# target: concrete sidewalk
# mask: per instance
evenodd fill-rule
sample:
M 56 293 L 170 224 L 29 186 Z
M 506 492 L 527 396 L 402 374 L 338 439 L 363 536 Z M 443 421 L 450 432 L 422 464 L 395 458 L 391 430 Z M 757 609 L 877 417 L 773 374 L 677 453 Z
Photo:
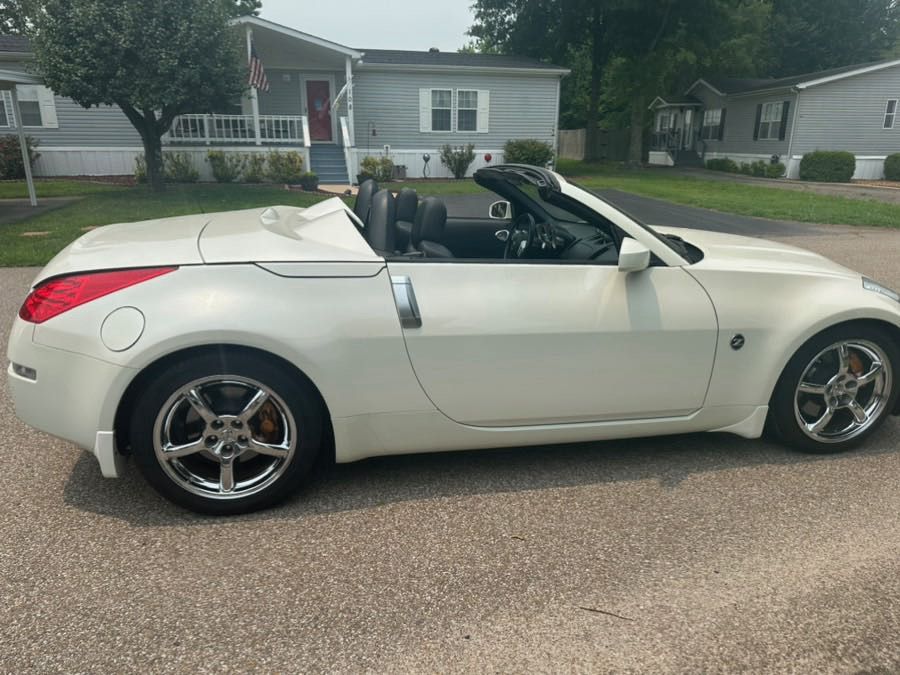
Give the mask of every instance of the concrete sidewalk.
M 0 199 L 0 225 L 8 225 L 66 206 L 81 197 L 39 198 L 37 206 L 32 207 L 27 199 Z

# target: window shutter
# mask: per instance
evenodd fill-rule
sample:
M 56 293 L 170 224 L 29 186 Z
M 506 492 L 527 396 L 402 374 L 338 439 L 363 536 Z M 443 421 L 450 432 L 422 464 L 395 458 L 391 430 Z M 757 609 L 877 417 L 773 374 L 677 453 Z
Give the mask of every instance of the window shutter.
M 478 90 L 477 95 L 477 125 L 476 127 L 477 133 L 488 133 L 489 129 L 490 90 Z
M 753 135 L 753 140 L 758 140 L 759 136 L 759 129 L 761 120 L 762 112 L 762 104 L 758 104 L 757 106 L 754 126 Z
M 782 109 L 781 123 L 779 135 L 780 140 L 785 140 L 787 131 L 788 115 L 790 107 L 790 101 L 784 101 Z
M 46 128 L 58 128 L 58 123 L 55 105 L 54 93 L 48 88 L 44 86 L 37 86 L 37 93 L 38 101 L 41 113 L 42 122 L 42 126 Z
M 432 131 L 431 100 L 431 90 L 424 88 L 419 90 L 420 108 L 420 132 L 428 132 Z
M 725 127 L 726 119 L 727 108 L 722 108 L 721 113 L 720 121 L 717 138 L 721 142 L 724 138 L 724 131 Z

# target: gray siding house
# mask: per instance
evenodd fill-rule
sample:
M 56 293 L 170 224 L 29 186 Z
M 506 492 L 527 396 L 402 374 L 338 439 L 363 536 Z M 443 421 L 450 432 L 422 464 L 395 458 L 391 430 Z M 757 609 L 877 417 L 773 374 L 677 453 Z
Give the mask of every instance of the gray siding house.
M 711 78 L 698 80 L 681 97 L 656 97 L 650 107 L 655 113 L 650 163 L 660 165 L 697 164 L 706 159 L 727 157 L 739 163 L 776 159 L 786 165 L 788 178 L 798 178 L 800 161 L 804 154 L 817 150 L 847 150 L 856 156 L 856 179 L 883 179 L 884 160 L 889 155 L 900 151 L 900 122 L 897 108 L 900 97 L 900 60 L 890 60 L 779 79 L 747 79 Z
M 164 139 L 164 150 L 190 153 L 203 178 L 212 178 L 205 157 L 209 148 L 238 153 L 265 152 L 270 149 L 299 151 L 323 182 L 347 183 L 358 173 L 360 161 L 367 155 L 390 157 L 396 165 L 404 165 L 410 177 L 441 177 L 450 175 L 439 159 L 439 146 L 473 144 L 477 155 L 470 172 L 490 163 L 501 163 L 506 140 L 532 137 L 556 147 L 560 82 L 569 70 L 528 58 L 509 56 L 351 48 L 255 17 L 236 19 L 245 32 L 249 52 L 251 41 L 266 70 L 270 91 L 251 90 L 229 110 L 179 116 Z M 18 87 L 25 132 L 39 141 L 40 156 L 35 167 L 36 176 L 132 174 L 136 156 L 142 152 L 140 138 L 123 113 L 113 105 L 87 109 L 40 86 Z M 0 69 L 28 72 L 32 58 L 26 38 L 0 36 Z M 0 134 L 17 132 L 9 91 L 0 91 Z

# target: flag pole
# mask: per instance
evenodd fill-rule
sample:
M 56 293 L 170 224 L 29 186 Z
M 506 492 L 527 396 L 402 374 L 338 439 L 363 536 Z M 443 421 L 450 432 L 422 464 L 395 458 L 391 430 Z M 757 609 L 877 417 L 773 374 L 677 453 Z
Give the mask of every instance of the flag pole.
M 257 87 L 251 86 L 250 91 L 251 108 L 253 117 L 255 136 L 255 145 L 261 145 L 261 130 Z M 246 39 L 248 66 L 251 64 L 252 56 L 252 30 L 249 24 L 246 28 Z

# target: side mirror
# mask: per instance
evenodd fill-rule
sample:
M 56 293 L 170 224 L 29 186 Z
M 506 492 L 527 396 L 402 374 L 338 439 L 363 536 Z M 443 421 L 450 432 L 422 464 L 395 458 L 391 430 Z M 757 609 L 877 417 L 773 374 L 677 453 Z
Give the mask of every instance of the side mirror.
M 651 251 L 641 243 L 632 238 L 625 238 L 622 242 L 621 248 L 619 252 L 618 269 L 623 272 L 638 272 L 646 269 L 649 267 Z
M 508 201 L 498 201 L 493 203 L 492 203 L 489 209 L 489 216 L 491 219 L 506 220 L 510 220 L 511 206 Z

